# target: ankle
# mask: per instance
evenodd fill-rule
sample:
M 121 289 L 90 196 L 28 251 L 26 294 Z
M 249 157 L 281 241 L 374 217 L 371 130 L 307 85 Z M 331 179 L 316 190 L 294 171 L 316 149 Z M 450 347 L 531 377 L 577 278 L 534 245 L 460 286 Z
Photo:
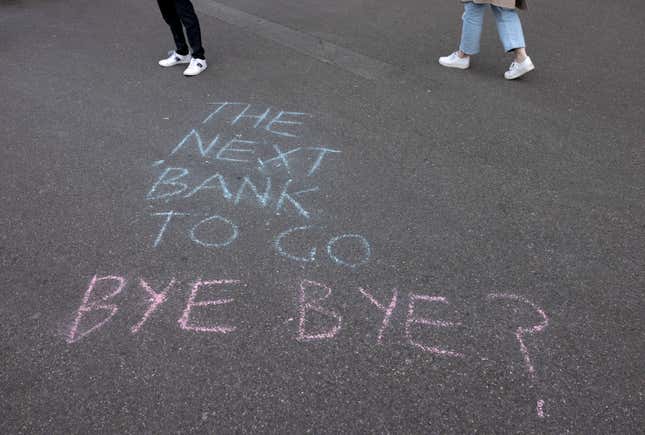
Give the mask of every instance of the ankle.
M 516 49 L 515 52 L 515 62 L 520 63 L 524 62 L 528 57 L 528 56 L 525 50 L 523 49 Z
M 467 58 L 470 56 L 468 55 L 461 50 L 458 50 L 457 53 L 458 57 L 464 59 L 462 58 Z

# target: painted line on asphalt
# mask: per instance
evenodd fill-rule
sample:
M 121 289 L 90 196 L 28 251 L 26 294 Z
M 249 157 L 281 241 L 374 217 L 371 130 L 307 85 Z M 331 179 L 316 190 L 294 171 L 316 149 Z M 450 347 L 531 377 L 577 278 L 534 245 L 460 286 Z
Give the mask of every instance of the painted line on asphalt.
M 270 40 L 326 63 L 332 64 L 338 67 L 364 78 L 371 80 L 391 80 L 398 70 L 392 65 L 372 58 L 306 33 L 301 32 L 222 4 L 212 0 L 193 0 L 195 7 L 204 14 L 249 31 Z

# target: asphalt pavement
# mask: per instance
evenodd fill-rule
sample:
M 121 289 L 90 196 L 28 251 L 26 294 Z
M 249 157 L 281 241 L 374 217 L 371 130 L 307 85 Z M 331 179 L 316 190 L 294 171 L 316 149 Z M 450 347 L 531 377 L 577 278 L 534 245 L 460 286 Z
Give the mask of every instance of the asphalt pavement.
M 489 13 L 479 55 L 469 71 L 447 70 L 436 59 L 456 49 L 462 7 L 459 1 L 307 0 L 196 0 L 209 68 L 199 77 L 184 78 L 181 67 L 161 68 L 156 62 L 174 47 L 155 1 L 0 0 L 1 228 L 0 433 L 641 433 L 644 426 L 645 155 L 642 32 L 645 12 L 637 1 L 532 2 L 522 18 L 535 71 L 512 83 L 502 77 L 511 59 L 502 51 Z

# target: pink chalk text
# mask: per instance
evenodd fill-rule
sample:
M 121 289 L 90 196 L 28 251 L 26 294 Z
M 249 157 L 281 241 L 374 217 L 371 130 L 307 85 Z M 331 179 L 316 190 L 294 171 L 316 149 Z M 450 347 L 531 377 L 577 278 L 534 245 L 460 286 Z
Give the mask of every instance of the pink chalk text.
M 169 293 L 176 283 L 176 280 L 173 278 L 166 288 L 160 293 L 156 292 L 147 282 L 142 279 L 139 282 L 141 287 L 150 297 L 149 301 L 150 305 L 144 314 L 140 322 L 139 322 L 131 328 L 131 333 L 137 333 L 146 322 L 151 314 L 158 309 L 158 307 L 166 301 L 168 293 Z
M 229 333 L 235 331 L 236 327 L 223 325 L 213 326 L 204 326 L 194 325 L 190 323 L 191 310 L 195 307 L 202 307 L 227 304 L 235 300 L 231 298 L 226 298 L 210 300 L 195 301 L 197 294 L 202 287 L 220 286 L 224 285 L 239 284 L 239 280 L 215 280 L 213 281 L 198 281 L 194 283 L 186 306 L 181 317 L 178 321 L 180 325 L 181 329 L 200 332 L 221 333 Z
M 323 284 L 314 281 L 304 280 L 300 283 L 299 302 L 299 318 L 298 341 L 310 341 L 334 338 L 341 328 L 342 322 L 342 317 L 332 309 L 323 307 L 320 303 L 329 297 L 332 292 L 331 288 Z M 307 313 L 312 311 L 334 319 L 336 324 L 328 330 L 314 334 L 308 332 L 306 328 Z M 324 295 L 318 298 L 312 297 L 307 295 L 307 289 L 312 288 L 324 289 Z
M 81 304 L 77 311 L 75 318 L 67 338 L 68 343 L 73 343 L 83 338 L 98 329 L 111 320 L 118 310 L 117 306 L 113 304 L 105 304 L 107 300 L 119 294 L 124 289 L 126 282 L 125 278 L 113 275 L 100 277 L 94 275 L 85 293 Z M 99 322 L 93 326 L 79 333 L 79 328 L 85 315 L 92 311 L 107 311 L 109 314 Z M 97 301 L 89 302 L 98 282 L 109 281 L 115 282 L 116 286 L 112 292 L 104 296 Z

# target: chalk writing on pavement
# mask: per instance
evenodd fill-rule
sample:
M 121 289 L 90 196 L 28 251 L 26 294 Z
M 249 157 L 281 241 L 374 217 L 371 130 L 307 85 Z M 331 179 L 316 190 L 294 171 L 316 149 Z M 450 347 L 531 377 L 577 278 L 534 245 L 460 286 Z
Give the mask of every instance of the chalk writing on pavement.
M 311 114 L 237 102 L 216 102 L 205 116 L 171 147 L 165 158 L 151 163 L 157 175 L 146 194 L 146 201 L 154 207 L 149 216 L 154 223 L 152 246 L 157 249 L 163 249 L 165 239 L 173 232 L 181 232 L 198 247 L 212 250 L 233 249 L 244 231 L 237 218 L 250 207 L 261 210 L 267 217 L 280 216 L 293 223 L 276 234 L 268 235 L 269 247 L 276 254 L 298 263 L 313 263 L 324 259 L 340 267 L 355 269 L 369 262 L 372 256 L 371 245 L 365 236 L 351 232 L 329 234 L 324 218 L 317 214 L 316 197 L 325 191 L 324 180 L 329 177 L 335 162 L 342 157 L 342 149 L 325 144 L 309 143 L 302 133 Z M 318 246 L 312 245 L 298 251 L 290 240 L 301 240 L 305 235 L 320 240 Z
M 312 114 L 238 102 L 217 102 L 169 148 L 163 159 L 154 161 L 149 167 L 154 173 L 145 195 L 151 226 L 149 247 L 153 250 L 172 249 L 169 238 L 182 239 L 200 253 L 233 255 L 247 245 L 239 242 L 253 224 L 257 236 L 258 219 L 274 220 L 282 228 L 270 230 L 260 246 L 293 264 L 301 266 L 324 261 L 340 270 L 358 272 L 374 258 L 369 239 L 354 228 L 336 232 L 334 217 L 324 212 L 317 200 L 321 195 L 333 198 L 333 170 L 343 157 L 342 147 L 308 142 L 305 134 L 307 122 L 314 118 Z M 373 326 L 376 346 L 397 344 L 441 358 L 468 361 L 482 357 L 477 352 L 450 342 L 454 336 L 473 336 L 477 326 L 455 316 L 459 309 L 450 298 L 427 291 L 381 290 L 301 278 L 303 268 L 299 268 L 299 278 L 289 285 L 293 325 L 285 338 L 304 343 L 333 341 L 349 333 L 347 317 L 352 315 L 352 310 L 340 309 L 335 300 L 350 292 L 359 296 L 362 320 L 367 312 L 380 320 Z M 146 326 L 157 318 L 170 315 L 163 307 L 170 298 L 184 298 L 182 312 L 174 314 L 179 334 L 210 334 L 214 338 L 228 334 L 242 334 L 234 317 L 227 314 L 250 287 L 244 281 L 230 277 L 209 278 L 206 271 L 191 281 L 156 276 L 133 279 L 123 274 L 94 275 L 90 278 L 66 335 L 68 344 L 74 344 L 106 328 L 123 309 L 130 312 L 125 318 L 131 319 L 133 309 L 140 312 L 138 320 L 126 328 L 130 335 L 145 333 Z M 532 384 L 536 384 L 537 370 L 531 352 L 533 337 L 542 334 L 549 324 L 549 317 L 541 307 L 523 296 L 509 293 L 486 292 L 475 305 L 501 312 L 512 306 L 515 325 L 507 333 L 513 335 L 518 347 L 517 355 Z M 124 292 L 135 292 L 148 303 L 143 311 L 139 305 L 128 306 Z M 539 398 L 535 408 L 538 418 L 545 418 L 545 401 Z M 499 329 L 490 333 L 499 338 Z

